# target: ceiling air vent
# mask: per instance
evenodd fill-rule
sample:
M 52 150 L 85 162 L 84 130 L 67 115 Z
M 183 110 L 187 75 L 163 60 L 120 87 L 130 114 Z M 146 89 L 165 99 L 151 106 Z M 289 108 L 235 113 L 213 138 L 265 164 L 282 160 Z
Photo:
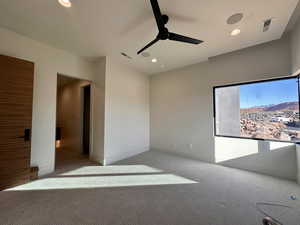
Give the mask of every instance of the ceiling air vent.
M 272 19 L 267 19 L 269 20 L 264 21 L 263 32 L 264 32 L 268 31 L 271 25 L 272 21 Z

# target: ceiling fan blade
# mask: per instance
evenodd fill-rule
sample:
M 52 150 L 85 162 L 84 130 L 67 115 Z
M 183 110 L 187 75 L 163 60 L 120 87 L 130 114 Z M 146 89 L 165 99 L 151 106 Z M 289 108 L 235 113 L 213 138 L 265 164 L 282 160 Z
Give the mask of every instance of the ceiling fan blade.
M 157 38 L 155 39 L 148 44 L 143 48 L 136 53 L 139 54 L 141 53 L 148 48 L 160 40 Z
M 199 44 L 204 42 L 201 40 L 196 39 L 188 37 L 174 33 L 169 33 L 169 40 L 177 41 L 182 42 L 193 44 Z
M 153 11 L 156 21 L 157 25 L 159 30 L 163 30 L 164 28 L 164 23 L 162 17 L 162 16 L 159 5 L 157 0 L 150 0 L 152 7 Z

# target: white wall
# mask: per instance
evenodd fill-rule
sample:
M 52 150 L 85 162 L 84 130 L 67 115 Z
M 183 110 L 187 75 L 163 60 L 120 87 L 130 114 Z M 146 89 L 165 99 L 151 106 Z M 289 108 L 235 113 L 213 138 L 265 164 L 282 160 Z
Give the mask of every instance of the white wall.
M 106 69 L 106 56 L 98 59 L 95 65 L 95 77 L 94 84 L 92 84 L 92 119 L 91 117 L 92 123 L 92 146 L 91 158 L 95 161 L 99 162 L 104 166 L 104 147 L 105 125 L 105 95 L 106 87 L 105 89 Z
M 56 108 L 56 97 L 57 73 L 64 74 L 82 79 L 93 80 L 94 78 L 94 69 L 92 64 L 82 59 L 64 51 L 53 48 L 5 29 L 0 28 L 0 54 L 11 56 L 31 61 L 35 63 L 34 85 L 33 114 L 32 131 L 32 140 L 31 163 L 32 166 L 39 166 L 40 171 L 40 175 L 42 175 L 53 171 L 54 167 L 55 146 Z
M 112 58 L 106 57 L 105 108 L 105 164 L 109 164 L 114 162 L 149 150 L 149 77 L 133 70 L 119 63 Z
M 299 19 L 290 35 L 291 39 L 290 41 L 291 53 L 291 72 L 294 73 L 300 70 L 300 21 Z
M 297 181 L 299 185 L 300 183 L 300 146 L 298 145 L 296 145 L 296 149 L 297 159 L 297 166 L 298 164 L 297 169 Z
M 214 139 L 213 128 L 213 86 L 263 79 L 279 76 L 284 76 L 290 73 L 291 60 L 289 44 L 289 39 L 286 37 L 280 40 L 242 50 L 212 58 L 207 62 L 201 63 L 176 70 L 152 76 L 150 82 L 150 137 L 151 149 L 169 152 L 205 161 L 215 163 L 215 154 L 232 155 L 236 155 L 236 159 L 226 160 L 223 164 L 229 166 L 258 172 L 290 179 L 295 179 L 296 175 L 296 158 L 294 145 L 276 149 L 271 150 L 267 149 L 268 143 L 247 140 L 231 139 Z M 244 151 L 242 155 L 239 152 Z M 260 151 L 256 151 L 259 147 Z

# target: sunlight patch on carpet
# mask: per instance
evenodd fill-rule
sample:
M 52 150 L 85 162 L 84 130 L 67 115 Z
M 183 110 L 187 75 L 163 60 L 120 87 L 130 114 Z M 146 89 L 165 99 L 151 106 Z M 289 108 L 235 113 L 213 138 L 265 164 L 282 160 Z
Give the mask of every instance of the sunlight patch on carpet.
M 124 187 L 137 186 L 162 185 L 188 184 L 193 184 L 198 182 L 172 174 L 156 174 L 154 175 L 134 175 L 112 176 L 99 176 L 95 177 L 91 176 L 87 177 L 53 177 L 42 179 L 23 185 L 13 188 L 6 190 L 7 191 L 15 191 L 38 190 L 68 189 L 94 188 Z

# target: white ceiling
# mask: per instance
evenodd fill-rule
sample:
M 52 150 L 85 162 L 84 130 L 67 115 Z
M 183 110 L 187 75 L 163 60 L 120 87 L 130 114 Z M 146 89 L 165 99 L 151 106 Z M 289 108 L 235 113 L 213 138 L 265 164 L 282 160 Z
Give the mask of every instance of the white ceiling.
M 0 25 L 32 38 L 69 51 L 79 55 L 92 58 L 107 55 L 111 55 L 143 72 L 151 74 L 173 69 L 206 60 L 210 57 L 277 39 L 281 37 L 299 0 L 205 0 L 159 0 L 162 12 L 170 16 L 168 27 L 170 31 L 204 40 L 206 42 L 198 46 L 169 41 L 162 41 L 147 51 L 158 59 L 158 63 L 151 63 L 151 59 L 136 55 L 136 52 L 155 37 L 157 33 L 156 25 L 149 0 L 72 0 L 73 8 L 62 8 L 56 0 L 0 0 Z M 235 25 L 229 25 L 225 22 L 230 15 L 241 12 L 245 14 L 243 20 Z M 265 33 L 262 32 L 263 21 L 273 17 L 273 22 L 269 31 Z M 242 32 L 239 36 L 232 37 L 228 34 L 235 28 L 240 28 Z M 119 54 L 124 51 L 133 58 L 129 60 Z

